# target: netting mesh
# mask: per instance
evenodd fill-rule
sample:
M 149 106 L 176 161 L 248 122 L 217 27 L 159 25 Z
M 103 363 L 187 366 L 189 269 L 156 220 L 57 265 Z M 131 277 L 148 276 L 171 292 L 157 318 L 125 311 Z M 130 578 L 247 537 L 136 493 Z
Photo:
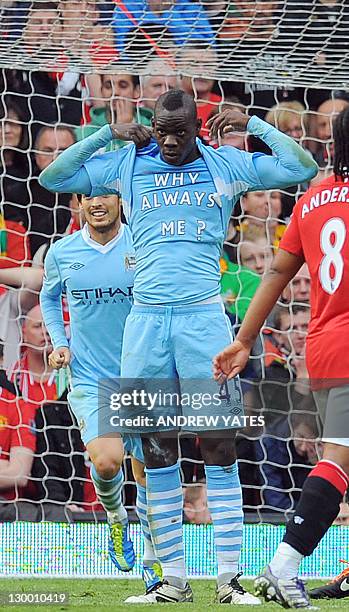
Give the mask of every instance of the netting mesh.
M 281 81 L 288 85 L 343 88 L 347 82 L 349 8 L 345 0 L 314 0 L 301 4 L 296 0 L 249 1 L 181 0 L 174 2 L 163 0 L 118 0 L 106 2 L 95 0 L 49 2 L 20 0 L 2 2 L 0 28 L 0 62 L 4 67 L 60 71 L 69 70 L 89 73 L 98 65 L 101 70 L 112 72 L 121 61 L 124 70 L 136 73 L 155 54 L 171 57 L 171 61 L 182 71 L 228 80 L 277 84 Z M 200 43 L 203 49 L 210 47 L 215 52 L 213 57 L 199 65 L 188 64 L 181 55 L 181 46 L 194 40 Z
M 11 449 L 20 447 L 21 474 L 2 476 L 0 467 L 0 517 L 10 518 L 81 518 L 80 511 L 100 510 L 89 477 L 89 463 L 73 416 L 66 402 L 67 380 L 48 370 L 43 345 L 48 342 L 36 307 L 42 282 L 44 257 L 51 242 L 79 229 L 82 221 L 74 194 L 51 194 L 38 184 L 38 174 L 64 149 L 109 121 L 126 122 L 134 120 L 150 126 L 155 100 L 166 89 L 179 86 L 194 94 L 203 123 L 202 139 L 210 145 L 229 144 L 250 151 L 269 151 L 260 140 L 241 134 L 227 134 L 219 143 L 212 141 L 205 126 L 208 118 L 228 105 L 262 117 L 297 140 L 314 155 L 320 166 L 318 179 L 332 171 L 332 120 L 349 102 L 346 91 L 348 10 L 346 1 L 309 2 L 302 8 L 295 1 L 253 2 L 166 1 L 148 2 L 25 2 L 1 2 L 0 22 L 1 204 L 0 229 L 0 334 L 3 357 L 0 405 L 0 460 L 9 461 Z M 293 510 L 305 477 L 321 450 L 316 441 L 319 425 L 304 366 L 304 344 L 309 318 L 309 274 L 305 266 L 285 291 L 257 343 L 242 382 L 247 414 L 264 415 L 266 428 L 248 428 L 238 436 L 238 451 L 245 510 L 261 514 Z M 245 195 L 232 216 L 221 260 L 222 296 L 233 327 L 237 329 L 287 226 L 296 199 L 309 185 L 300 185 L 286 191 L 260 192 Z M 190 522 L 208 521 L 203 466 L 197 439 L 181 440 L 181 464 L 186 490 L 186 516 Z M 135 506 L 135 487 L 127 458 L 125 500 L 128 509 Z M 66 326 L 69 334 L 69 314 L 63 301 Z

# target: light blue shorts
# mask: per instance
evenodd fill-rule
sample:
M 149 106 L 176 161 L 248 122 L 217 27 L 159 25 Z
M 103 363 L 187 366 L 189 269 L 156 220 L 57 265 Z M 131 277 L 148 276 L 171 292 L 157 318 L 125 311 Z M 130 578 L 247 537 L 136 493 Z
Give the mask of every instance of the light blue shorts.
M 68 402 L 77 420 L 81 436 L 85 446 L 90 442 L 95 439 L 102 436 L 115 435 L 115 429 L 110 423 L 110 415 L 109 402 L 101 400 L 101 395 L 100 390 L 93 386 L 83 385 L 76 385 L 68 394 Z M 122 435 L 125 452 L 141 462 L 144 462 L 141 438 L 139 435 L 127 434 Z M 106 392 L 108 397 L 108 389 Z
M 121 369 L 121 380 L 144 379 L 153 387 L 157 379 L 166 379 L 176 383 L 183 399 L 184 391 L 201 391 L 217 394 L 221 388 L 213 378 L 212 369 L 212 358 L 232 341 L 231 325 L 220 302 L 208 304 L 187 306 L 154 306 L 134 305 L 127 318 L 124 333 Z M 183 415 L 215 415 L 219 417 L 217 424 L 200 427 L 197 432 L 218 429 L 233 429 L 242 426 L 230 419 L 230 426 L 223 422 L 221 415 L 239 417 L 243 414 L 242 394 L 239 379 L 235 379 L 229 382 L 227 394 L 230 400 L 217 405 L 213 403 L 199 407 L 193 405 L 180 408 Z M 195 427 L 183 425 L 182 430 L 195 431 Z M 185 393 L 187 398 L 191 393 Z M 137 430 L 143 432 L 146 428 Z

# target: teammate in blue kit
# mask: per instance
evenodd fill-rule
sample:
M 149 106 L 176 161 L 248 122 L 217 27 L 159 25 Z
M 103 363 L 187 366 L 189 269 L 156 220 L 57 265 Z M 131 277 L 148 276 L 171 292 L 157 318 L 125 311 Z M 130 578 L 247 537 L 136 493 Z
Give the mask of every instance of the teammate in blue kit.
M 44 281 L 40 299 L 43 315 L 54 349 L 49 358 L 50 364 L 55 369 L 70 366 L 71 374 L 71 389 L 68 400 L 80 426 L 81 434 L 93 464 L 91 475 L 98 496 L 106 511 L 110 530 L 109 551 L 112 561 L 122 572 L 131 570 L 135 562 L 135 553 L 129 536 L 127 514 L 121 499 L 123 480 L 122 462 L 125 448 L 132 454 L 132 465 L 137 484 L 137 508 L 143 529 L 145 549 L 143 575 L 148 589 L 159 582 L 159 565 L 155 559 L 146 516 L 146 495 L 143 468 L 143 455 L 140 436 L 124 436 L 124 447 L 120 436 L 110 424 L 110 409 L 108 405 L 108 389 L 103 389 L 103 380 L 116 378 L 120 373 L 121 348 L 125 321 L 130 311 L 132 298 L 134 251 L 129 228 L 120 222 L 119 194 L 87 198 L 83 196 L 80 205 L 86 220 L 83 229 L 54 243 L 46 255 Z M 69 305 L 71 337 L 69 343 L 66 336 L 62 313 L 62 294 L 66 294 Z
M 289 137 L 257 117 L 250 118 L 238 112 L 228 110 L 211 120 L 211 136 L 234 130 L 246 130 L 262 139 L 272 150 L 274 155 L 252 154 L 227 146 L 215 150 L 204 146 L 197 137 L 201 127 L 193 98 L 180 90 L 171 90 L 158 99 L 155 109 L 153 130 L 135 124 L 107 126 L 62 153 L 40 176 L 40 184 L 53 191 L 78 191 L 91 197 L 109 192 L 121 192 L 136 254 L 134 293 L 135 303 L 126 321 L 122 355 L 121 376 L 127 378 L 152 379 L 179 379 L 182 384 L 190 379 L 199 379 L 212 384 L 212 392 L 219 389 L 212 379 L 211 360 L 231 339 L 230 326 L 225 316 L 220 297 L 220 277 L 219 258 L 229 219 L 235 204 L 242 194 L 250 190 L 279 189 L 310 180 L 317 173 L 317 166 L 308 153 Z M 192 591 L 186 580 L 182 531 L 183 502 L 178 459 L 178 440 L 163 431 L 142 437 L 146 470 L 148 514 L 155 551 L 164 571 L 164 580 L 145 595 L 126 600 L 135 603 L 178 602 L 192 601 Z M 213 520 L 218 566 L 217 602 L 231 604 L 260 604 L 259 599 L 244 591 L 238 581 L 243 519 L 241 487 L 238 474 L 233 431 L 220 431 L 216 437 L 200 433 L 200 446 L 205 465 L 209 509 Z M 129 140 L 134 142 L 120 151 L 99 155 L 95 153 L 114 138 Z M 237 381 L 230 391 L 235 409 L 241 410 L 241 393 Z

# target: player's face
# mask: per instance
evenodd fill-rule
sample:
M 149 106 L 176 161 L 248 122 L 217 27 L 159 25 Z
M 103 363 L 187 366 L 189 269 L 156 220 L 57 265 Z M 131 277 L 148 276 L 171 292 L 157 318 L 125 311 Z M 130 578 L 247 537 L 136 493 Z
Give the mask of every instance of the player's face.
M 116 226 L 120 218 L 120 200 L 118 195 L 107 195 L 103 196 L 98 196 L 90 198 L 82 196 L 81 207 L 87 223 L 90 226 L 96 231 L 102 233 L 109 231 Z
M 165 76 L 159 75 L 157 76 L 145 77 L 141 85 L 141 95 L 143 100 L 144 106 L 153 110 L 154 109 L 156 100 L 163 94 L 170 90 L 178 87 L 178 80 L 176 76 Z
M 200 120 L 192 121 L 189 117 L 185 110 L 181 109 L 174 111 L 167 111 L 163 109 L 158 114 L 153 121 L 154 133 L 155 138 L 160 148 L 162 158 L 166 163 L 178 166 L 192 161 L 197 158 L 196 138 L 200 132 L 201 124 Z

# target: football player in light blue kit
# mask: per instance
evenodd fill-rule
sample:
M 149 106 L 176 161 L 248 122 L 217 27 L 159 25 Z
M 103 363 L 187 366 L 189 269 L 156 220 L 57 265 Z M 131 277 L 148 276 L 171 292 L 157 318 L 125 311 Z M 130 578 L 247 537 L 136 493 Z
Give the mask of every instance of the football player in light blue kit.
M 80 206 L 86 219 L 83 229 L 54 243 L 50 248 L 45 259 L 45 276 L 40 298 L 43 315 L 54 349 L 49 358 L 50 364 L 55 369 L 70 366 L 71 376 L 71 389 L 68 400 L 80 426 L 81 434 L 93 465 L 91 475 L 98 496 L 106 511 L 110 530 L 109 551 L 112 561 L 121 571 L 129 571 L 135 563 L 134 549 L 128 533 L 127 513 L 122 503 L 123 472 L 121 466 L 125 447 L 132 455 L 132 465 L 137 484 L 137 509 L 140 517 L 144 535 L 144 567 L 143 576 L 148 589 L 159 582 L 159 565 L 155 558 L 146 516 L 146 498 L 143 457 L 140 436 L 124 435 L 124 447 L 120 436 L 110 424 L 111 413 L 108 404 L 108 394 L 101 381 L 120 376 L 121 347 L 125 322 L 131 308 L 134 274 L 134 251 L 129 228 L 120 222 L 119 195 L 107 195 L 89 198 L 83 195 Z M 62 314 L 62 294 L 67 295 L 70 317 L 71 340 L 67 340 Z
M 317 172 L 317 164 L 295 141 L 260 119 L 229 110 L 215 117 L 211 123 L 212 137 L 220 132 L 246 129 L 263 140 L 273 151 L 273 155 L 252 154 L 227 146 L 215 150 L 204 146 L 197 138 L 200 127 L 193 98 L 180 90 L 171 90 L 157 100 L 154 118 L 154 141 L 148 128 L 131 124 L 108 126 L 63 152 L 40 176 L 40 184 L 53 191 L 79 191 L 90 196 L 120 190 L 132 235 L 136 256 L 134 293 L 135 303 L 125 325 L 121 372 L 124 378 L 172 378 L 212 380 L 211 359 L 230 338 L 230 332 L 220 299 L 220 278 L 219 259 L 228 222 L 234 206 L 242 194 L 250 190 L 279 189 L 310 180 Z M 183 503 L 178 460 L 177 438 L 165 438 L 163 432 L 142 438 L 146 469 L 148 514 L 155 550 L 164 572 L 164 581 L 145 595 L 126 600 L 133 603 L 179 602 L 192 601 L 192 591 L 186 580 L 182 532 L 182 515 Z M 213 522 L 218 565 L 217 602 L 231 604 L 260 604 L 259 599 L 245 592 L 238 581 L 243 519 L 241 487 L 238 474 L 233 431 L 220 431 L 216 436 L 200 435 L 200 445 L 205 467 L 209 508 Z M 100 155 L 93 155 L 113 138 L 123 138 L 134 142 L 120 151 Z

